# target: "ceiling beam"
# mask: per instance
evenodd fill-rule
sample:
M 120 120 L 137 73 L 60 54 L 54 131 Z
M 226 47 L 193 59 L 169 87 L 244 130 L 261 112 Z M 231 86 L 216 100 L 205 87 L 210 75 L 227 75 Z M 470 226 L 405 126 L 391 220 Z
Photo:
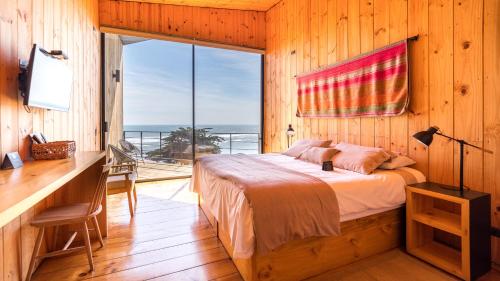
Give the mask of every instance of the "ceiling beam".
M 162 4 L 179 5 L 201 7 L 217 8 L 230 9 L 245 10 L 262 11 L 266 11 L 272 7 L 281 0 L 124 0 L 122 1 L 140 2 Z

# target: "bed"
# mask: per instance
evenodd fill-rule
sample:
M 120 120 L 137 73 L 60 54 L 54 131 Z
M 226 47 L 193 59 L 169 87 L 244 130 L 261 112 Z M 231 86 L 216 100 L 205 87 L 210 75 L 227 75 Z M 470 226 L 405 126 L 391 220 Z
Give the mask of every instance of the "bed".
M 235 182 L 212 172 L 206 166 L 196 162 L 193 169 L 192 189 L 199 194 L 200 206 L 212 225 L 216 227 L 220 239 L 245 280 L 300 280 L 352 262 L 399 246 L 402 240 L 403 206 L 405 202 L 405 185 L 425 181 L 423 174 L 412 168 L 401 168 L 394 170 L 377 170 L 368 176 L 337 168 L 332 172 L 322 171 L 320 166 L 280 154 L 265 154 L 252 157 L 261 161 L 317 178 L 327 184 L 336 194 L 340 219 L 340 234 L 335 236 L 313 237 L 290 241 L 271 251 L 263 253 L 257 250 L 254 229 L 254 212 L 242 189 L 234 188 Z M 251 171 L 247 174 L 251 176 Z

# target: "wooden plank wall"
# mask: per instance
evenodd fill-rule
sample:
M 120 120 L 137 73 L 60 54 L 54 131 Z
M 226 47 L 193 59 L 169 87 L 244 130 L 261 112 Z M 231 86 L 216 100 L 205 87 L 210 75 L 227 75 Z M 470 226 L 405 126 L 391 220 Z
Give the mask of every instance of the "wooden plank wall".
M 384 147 L 393 151 L 413 157 L 418 162 L 416 167 L 427 175 L 429 180 L 447 184 L 458 183 L 458 146 L 437 136 L 429 151 L 411 139 L 411 134 L 435 124 L 446 134 L 465 139 L 472 143 L 492 150 L 495 154 L 487 154 L 474 149 L 466 149 L 465 164 L 465 184 L 473 189 L 492 193 L 492 223 L 500 227 L 500 130 L 500 28 L 500 5 L 498 0 L 299 0 L 283 0 L 266 13 L 265 105 L 264 110 L 265 121 L 264 150 L 268 152 L 285 150 L 287 145 L 285 132 L 288 124 L 292 124 L 298 134 L 295 139 L 310 138 L 330 139 L 371 146 Z M 412 98 L 410 112 L 399 117 L 388 118 L 318 119 L 296 118 L 296 90 L 295 75 L 340 61 L 388 44 L 418 34 L 421 38 L 410 45 L 411 85 Z M 500 264 L 500 241 L 494 238 L 493 252 L 496 262 Z
M 97 0 L 2 0 L 0 11 L 0 153 L 2 160 L 6 152 L 19 151 L 24 160 L 29 157 L 29 140 L 25 137 L 33 131 L 41 131 L 53 140 L 71 139 L 76 141 L 79 150 L 98 150 L 100 145 L 100 45 Z M 74 79 L 71 109 L 66 113 L 36 109 L 29 113 L 24 110 L 17 88 L 18 59 L 27 60 L 33 43 L 39 44 L 46 49 L 63 49 L 69 56 L 68 64 L 73 72 Z M 19 280 L 25 276 L 33 248 L 36 232 L 28 223 L 34 214 L 55 203 L 54 195 L 50 197 L 2 228 L 0 234 L 0 280 Z
M 260 49 L 265 49 L 265 12 L 233 10 L 229 9 L 206 8 L 148 3 L 110 0 L 99 0 L 99 16 L 101 26 L 126 29 L 189 39 L 193 39 L 236 46 Z

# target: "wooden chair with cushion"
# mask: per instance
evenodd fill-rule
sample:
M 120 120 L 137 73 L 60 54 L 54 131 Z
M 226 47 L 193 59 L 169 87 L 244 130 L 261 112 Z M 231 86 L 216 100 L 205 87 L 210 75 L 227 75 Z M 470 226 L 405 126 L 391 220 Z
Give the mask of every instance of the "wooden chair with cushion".
M 94 269 L 92 254 L 92 250 L 90 242 L 89 233 L 88 222 L 91 221 L 98 237 L 102 248 L 104 245 L 97 219 L 97 215 L 102 211 L 101 203 L 106 193 L 106 184 L 110 169 L 111 164 L 104 165 L 95 191 L 91 203 L 79 203 L 63 206 L 54 207 L 47 209 L 32 219 L 31 225 L 39 229 L 30 263 L 26 280 L 29 281 L 31 279 L 35 265 L 38 259 L 42 259 L 48 257 L 53 257 L 67 254 L 85 249 L 87 254 L 88 262 L 92 272 Z M 74 232 L 61 250 L 57 250 L 38 256 L 43 241 L 46 228 L 51 227 L 55 227 L 54 237 L 54 241 L 56 241 L 58 230 L 60 226 L 69 225 L 79 225 L 84 239 L 85 246 L 69 248 L 78 233 Z
M 113 162 L 112 169 L 108 178 L 107 187 L 109 195 L 121 193 L 127 193 L 130 215 L 134 217 L 135 208 L 137 204 L 137 195 L 135 187 L 135 183 L 138 177 L 136 160 L 128 155 L 117 147 L 109 144 L 109 148 L 113 155 Z

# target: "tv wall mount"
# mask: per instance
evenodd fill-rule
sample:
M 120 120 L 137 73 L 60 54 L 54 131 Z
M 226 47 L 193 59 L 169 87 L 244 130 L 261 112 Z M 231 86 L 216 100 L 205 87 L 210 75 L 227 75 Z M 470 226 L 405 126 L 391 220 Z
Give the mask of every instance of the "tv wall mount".
M 20 93 L 24 100 L 25 97 L 26 98 L 27 85 L 28 79 L 27 75 L 28 69 L 28 61 L 24 60 L 19 60 L 19 65 L 20 71 L 18 75 L 18 86 Z

